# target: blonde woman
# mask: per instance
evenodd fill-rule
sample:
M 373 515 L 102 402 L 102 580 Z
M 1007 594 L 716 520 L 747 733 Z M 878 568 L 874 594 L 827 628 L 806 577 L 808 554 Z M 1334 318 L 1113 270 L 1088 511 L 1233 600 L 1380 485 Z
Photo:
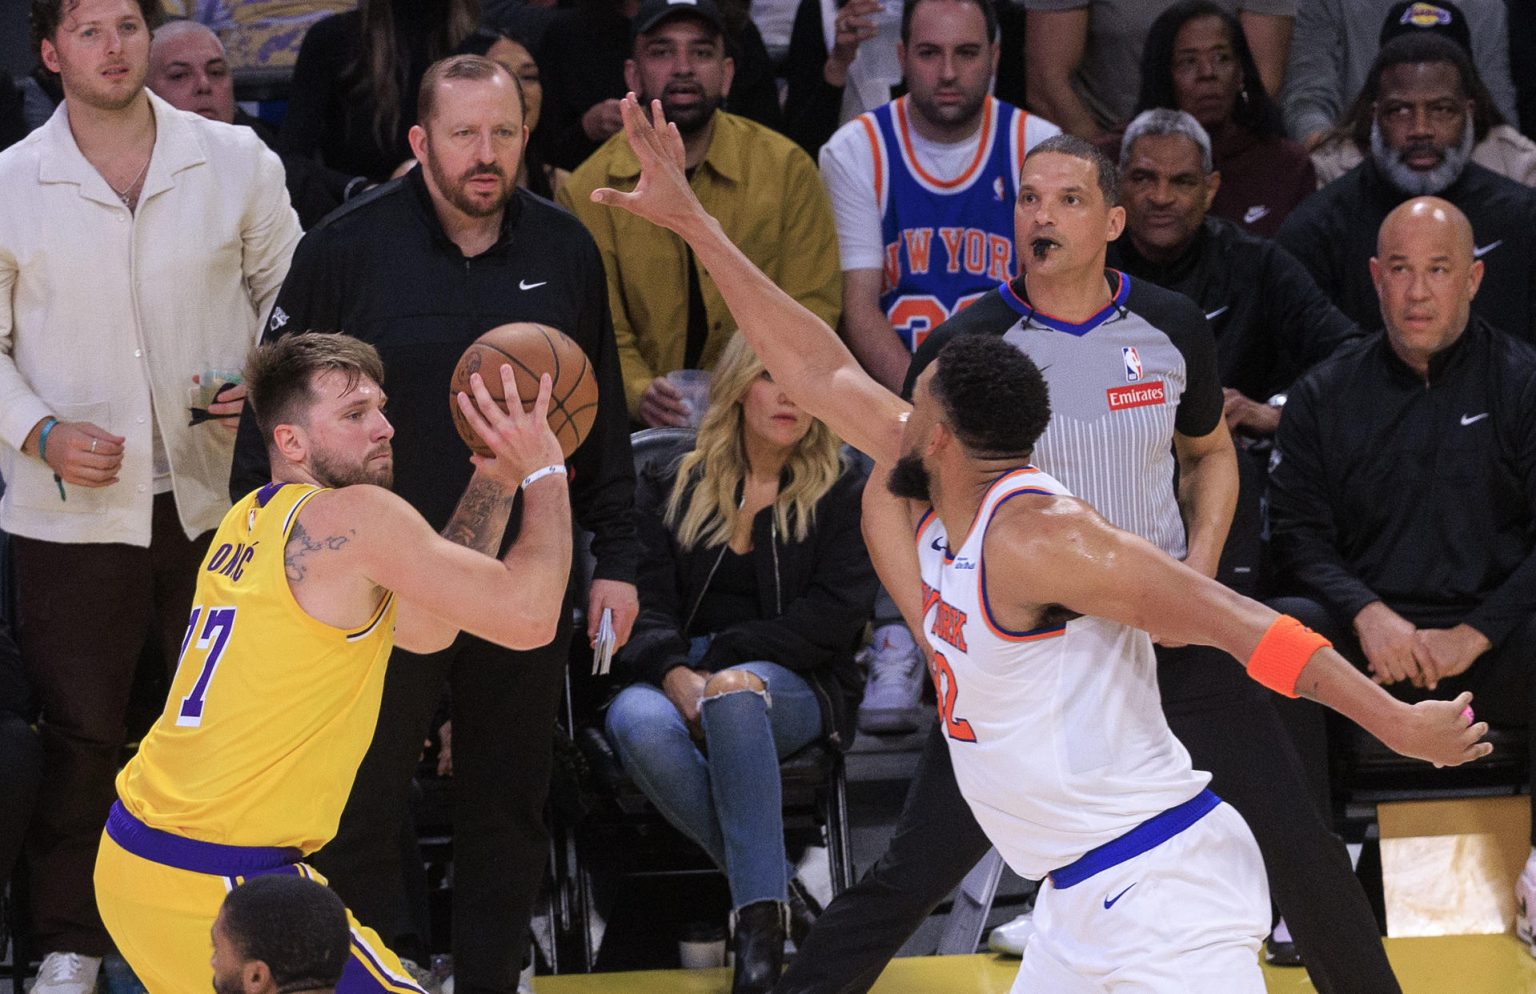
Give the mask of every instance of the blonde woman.
M 733 994 L 768 991 L 778 976 L 785 934 L 789 879 L 782 829 L 778 761 L 822 737 L 846 744 L 862 683 L 852 655 L 871 606 L 876 582 L 860 533 L 861 475 L 841 461 L 837 437 L 787 399 L 739 335 L 730 342 L 714 372 L 708 406 L 691 453 L 637 481 L 639 527 L 645 552 L 639 581 L 641 609 L 631 640 L 618 658 L 622 673 L 633 682 L 612 701 L 605 726 L 625 769 L 669 821 L 704 849 L 727 876 L 737 921 Z

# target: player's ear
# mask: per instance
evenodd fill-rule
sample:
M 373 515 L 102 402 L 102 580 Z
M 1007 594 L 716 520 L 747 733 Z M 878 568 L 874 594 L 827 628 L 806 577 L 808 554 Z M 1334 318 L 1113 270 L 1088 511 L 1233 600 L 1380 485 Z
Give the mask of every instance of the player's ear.
M 308 452 L 307 436 L 301 426 L 289 424 L 280 424 L 273 429 L 274 442 L 277 450 L 288 462 L 301 463 L 307 458 Z
M 275 989 L 275 984 L 270 970 L 265 962 L 260 960 L 251 960 L 242 965 L 240 972 L 242 987 L 244 994 L 271 994 Z

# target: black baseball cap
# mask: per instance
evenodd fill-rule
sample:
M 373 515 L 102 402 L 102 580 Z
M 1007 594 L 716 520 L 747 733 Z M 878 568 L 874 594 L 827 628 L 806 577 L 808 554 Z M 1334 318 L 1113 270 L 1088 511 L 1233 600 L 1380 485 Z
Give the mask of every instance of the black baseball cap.
M 714 0 L 644 0 L 633 21 L 633 32 L 635 36 L 648 33 L 666 20 L 676 17 L 691 16 L 708 24 L 717 32 L 723 35 L 725 31 L 724 19 Z
M 1447 0 L 1436 2 L 1399 2 L 1390 7 L 1382 26 L 1379 43 L 1383 46 L 1395 37 L 1419 31 L 1427 31 L 1442 35 L 1455 42 L 1470 55 L 1472 49 L 1470 33 L 1464 13 L 1457 5 Z

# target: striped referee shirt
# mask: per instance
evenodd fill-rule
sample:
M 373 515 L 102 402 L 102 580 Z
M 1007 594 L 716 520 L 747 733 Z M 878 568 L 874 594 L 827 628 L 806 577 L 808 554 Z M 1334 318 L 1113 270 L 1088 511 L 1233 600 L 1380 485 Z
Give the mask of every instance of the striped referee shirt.
M 1174 433 L 1197 438 L 1215 430 L 1223 414 L 1223 394 L 1217 371 L 1214 337 L 1204 315 L 1187 297 L 1106 269 L 1113 298 L 1103 309 L 1078 324 L 1054 317 L 1031 306 L 1022 276 L 999 286 L 941 325 L 920 347 L 909 370 L 906 391 L 951 336 L 970 333 L 998 334 L 1030 356 L 1041 370 L 1049 388 L 1052 418 L 1034 451 L 1032 463 L 1059 480 L 1118 527 L 1141 536 L 1178 559 L 1186 555 L 1186 532 L 1177 500 Z

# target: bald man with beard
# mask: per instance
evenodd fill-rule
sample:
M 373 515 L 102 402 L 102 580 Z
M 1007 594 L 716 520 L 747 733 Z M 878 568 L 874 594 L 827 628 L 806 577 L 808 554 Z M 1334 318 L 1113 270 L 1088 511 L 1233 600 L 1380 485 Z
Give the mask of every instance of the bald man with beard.
M 304 230 L 312 227 L 347 198 L 365 188 L 366 180 L 327 169 L 311 159 L 282 153 L 277 147 L 275 133 L 263 121 L 244 112 L 236 105 L 234 79 L 223 43 L 214 31 L 197 21 L 177 20 L 166 23 L 154 31 L 146 86 L 177 109 L 198 114 L 210 120 L 251 128 L 282 160 L 291 201 Z
M 1273 556 L 1282 588 L 1299 595 L 1270 602 L 1331 639 L 1341 652 L 1400 699 L 1452 698 L 1465 689 L 1475 692 L 1480 720 L 1529 729 L 1536 704 L 1530 648 L 1536 637 L 1536 351 L 1470 311 L 1484 274 L 1466 215 L 1444 199 L 1422 196 L 1396 207 L 1382 223 L 1370 272 L 1380 303 L 1384 332 L 1344 349 L 1298 380 L 1283 411 L 1271 465 L 1269 506 Z M 1536 955 L 1526 908 L 1536 911 L 1535 847 L 1517 886 L 1519 934 Z

